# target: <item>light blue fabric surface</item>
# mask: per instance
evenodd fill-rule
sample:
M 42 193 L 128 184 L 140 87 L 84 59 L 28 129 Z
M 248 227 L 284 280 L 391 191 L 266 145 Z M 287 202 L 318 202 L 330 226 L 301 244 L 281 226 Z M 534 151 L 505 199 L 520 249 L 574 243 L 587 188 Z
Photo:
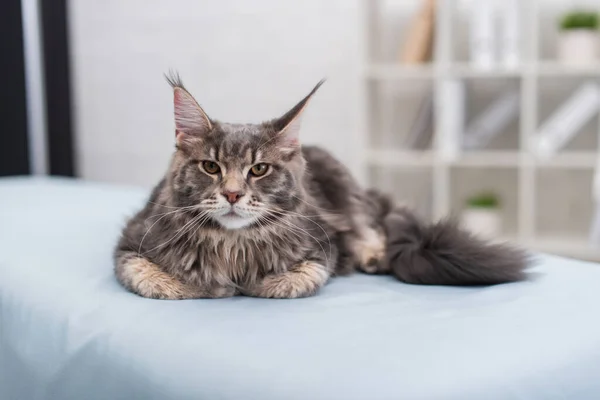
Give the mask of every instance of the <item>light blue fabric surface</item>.
M 389 399 L 600 399 L 600 265 L 544 256 L 531 281 L 486 288 L 423 287 L 404 285 L 390 278 L 358 275 L 333 280 L 317 297 L 297 300 L 265 300 L 240 297 L 216 300 L 166 301 L 142 299 L 123 290 L 113 278 L 111 255 L 114 242 L 126 217 L 145 201 L 147 192 L 61 180 L 0 179 L 0 400 L 57 399 Z

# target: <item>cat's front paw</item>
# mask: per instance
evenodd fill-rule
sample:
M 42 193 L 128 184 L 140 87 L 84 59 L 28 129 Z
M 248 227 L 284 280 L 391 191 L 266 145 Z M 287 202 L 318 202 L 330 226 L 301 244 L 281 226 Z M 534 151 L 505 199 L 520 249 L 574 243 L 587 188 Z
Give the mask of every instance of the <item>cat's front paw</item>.
M 318 263 L 310 261 L 305 261 L 294 266 L 284 273 L 266 276 L 262 281 L 250 290 L 248 294 L 258 297 L 275 298 L 296 298 L 312 296 L 326 283 L 329 277 L 326 267 Z
M 169 274 L 163 270 L 157 265 L 146 259 L 135 255 L 128 255 L 120 258 L 115 269 L 117 278 L 125 288 L 143 297 L 155 299 L 174 300 L 204 298 L 219 298 L 232 297 L 237 293 L 235 287 L 228 287 L 213 285 L 199 286 L 186 283 Z

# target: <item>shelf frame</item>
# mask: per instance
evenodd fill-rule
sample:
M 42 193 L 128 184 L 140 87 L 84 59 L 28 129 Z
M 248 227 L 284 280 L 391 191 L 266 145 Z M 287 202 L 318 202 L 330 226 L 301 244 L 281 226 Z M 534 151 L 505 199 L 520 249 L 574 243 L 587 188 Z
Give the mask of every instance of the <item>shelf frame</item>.
M 436 220 L 451 214 L 451 171 L 453 167 L 470 168 L 513 168 L 517 170 L 517 234 L 513 239 L 533 249 L 600 260 L 600 249 L 591 248 L 585 239 L 548 238 L 544 233 L 537 230 L 536 211 L 538 171 L 545 169 L 567 170 L 571 169 L 594 170 L 600 163 L 600 151 L 564 151 L 549 161 L 542 161 L 533 156 L 530 146 L 532 137 L 538 126 L 538 92 L 540 79 L 551 77 L 581 77 L 600 80 L 600 67 L 574 67 L 540 59 L 540 47 L 539 24 L 541 0 L 526 0 L 519 2 L 523 26 L 528 26 L 529 35 L 523 35 L 521 64 L 515 68 L 495 68 L 487 70 L 478 69 L 465 62 L 453 61 L 454 14 L 458 0 L 439 0 L 436 19 L 434 61 L 425 65 L 407 66 L 381 62 L 382 49 L 377 37 L 380 33 L 378 23 L 382 11 L 380 0 L 363 0 L 368 11 L 365 45 L 367 49 L 362 76 L 365 90 L 364 134 L 368 149 L 365 158 L 366 166 L 377 167 L 382 171 L 372 184 L 387 188 L 394 187 L 392 171 L 402 168 L 430 168 L 432 178 L 431 191 L 431 214 Z M 449 109 L 442 100 L 440 88 L 446 83 L 454 79 L 464 80 L 518 79 L 520 83 L 520 115 L 518 149 L 510 151 L 462 151 L 454 161 L 444 157 L 448 131 L 440 122 L 436 124 L 430 151 L 383 149 L 373 146 L 371 128 L 381 135 L 379 143 L 392 143 L 391 132 L 382 132 L 376 112 L 390 112 L 389 105 L 377 95 L 376 85 L 383 83 L 421 80 L 432 84 L 434 95 L 434 109 L 436 121 L 445 120 Z M 600 146 L 600 122 L 598 128 L 598 142 Z

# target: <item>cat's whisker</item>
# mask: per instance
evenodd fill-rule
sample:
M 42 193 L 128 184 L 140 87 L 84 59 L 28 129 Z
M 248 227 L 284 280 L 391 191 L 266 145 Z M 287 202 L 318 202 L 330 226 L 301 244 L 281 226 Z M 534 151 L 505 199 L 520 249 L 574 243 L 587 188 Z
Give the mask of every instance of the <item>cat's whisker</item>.
M 296 238 L 300 239 L 304 238 L 300 232 L 294 230 L 290 227 L 286 225 L 279 223 L 280 220 L 269 219 L 269 216 L 266 216 L 264 219 L 270 224 L 280 229 L 286 230 L 287 231 L 294 235 Z
M 170 243 L 174 240 L 178 239 L 191 229 L 190 226 L 193 228 L 197 221 L 201 220 L 202 217 L 206 215 L 206 212 L 202 212 L 193 218 L 176 231 L 174 235 L 167 241 L 145 252 L 146 253 L 151 252 L 164 246 Z
M 273 209 L 269 208 L 267 204 L 261 202 L 257 202 L 252 208 L 253 213 L 254 212 L 261 212 L 261 211 L 266 209 L 267 210 L 275 211 L 279 210 L 284 211 L 280 209 Z M 324 216 L 321 214 L 306 214 L 290 211 L 285 211 L 285 212 L 290 214 L 291 215 L 307 217 L 315 217 L 315 218 Z M 341 214 L 337 214 L 337 215 L 341 216 Z M 336 214 L 332 214 L 332 215 L 336 215 Z
M 296 213 L 294 212 L 275 209 L 269 209 L 269 211 L 283 215 L 292 215 L 301 218 L 303 218 L 318 226 L 320 228 L 327 238 L 329 242 L 329 246 L 331 246 L 331 244 L 330 239 L 328 234 L 322 226 L 311 218 L 308 218 L 311 216 L 304 215 L 300 213 Z
M 278 138 L 278 136 L 277 135 L 270 138 L 266 141 L 260 144 L 258 148 L 257 147 L 257 151 L 259 150 L 266 145 L 272 141 Z
M 318 217 L 322 217 L 322 214 L 316 214 L 310 215 L 312 214 L 306 214 L 290 211 L 285 210 L 281 209 L 269 209 L 272 211 L 279 212 L 287 214 L 294 216 L 302 217 L 306 218 L 307 217 L 312 217 L 316 218 Z M 313 222 L 315 221 L 310 221 Z
M 150 201 L 147 202 L 150 204 L 151 204 L 162 207 L 172 209 L 183 210 L 197 208 L 198 206 L 199 205 L 183 206 L 169 206 L 162 204 Z
M 298 213 L 290 212 L 288 212 L 293 214 L 298 217 L 303 218 L 309 221 L 319 227 L 323 233 L 327 238 L 327 240 L 329 248 L 329 257 L 331 260 L 331 252 L 332 246 L 331 241 L 329 235 L 323 227 L 318 223 L 312 219 L 307 216 Z M 272 210 L 272 211 L 281 213 L 285 216 L 286 212 L 282 210 Z
M 185 230 L 181 232 L 177 238 L 175 239 L 179 239 L 182 237 L 187 233 L 194 229 L 195 225 L 199 226 L 204 222 L 205 218 L 208 214 L 209 213 L 205 212 L 200 214 L 195 218 L 194 218 L 189 222 L 186 225 L 190 224 L 190 225 L 186 230 L 185 226 L 180 229 L 185 229 Z
M 142 246 L 144 241 L 146 237 L 154 226 L 161 220 L 169 215 L 174 213 L 181 212 L 181 210 L 176 210 L 165 213 L 159 218 L 147 229 L 140 242 L 140 244 L 138 248 L 138 255 L 140 255 Z M 156 216 L 161 215 L 161 214 L 157 214 L 159 215 L 152 216 L 146 219 L 147 222 L 147 220 Z
M 256 221 L 256 222 L 262 230 L 267 231 L 264 233 L 271 233 L 272 229 L 270 227 L 272 222 L 267 218 L 269 217 L 265 217 L 263 221 L 263 218 L 258 218 Z M 269 222 L 269 224 L 265 224 L 264 221 Z
M 271 223 L 276 224 L 280 229 L 284 229 L 293 234 L 299 239 L 303 239 L 302 234 L 306 235 L 312 238 L 320 247 L 323 252 L 323 255 L 327 264 L 329 264 L 329 260 L 331 257 L 331 253 L 328 260 L 327 254 L 321 243 L 321 241 L 308 233 L 304 230 L 293 224 L 283 224 L 271 221 Z M 284 221 L 283 219 L 279 221 Z M 331 247 L 329 251 L 331 252 Z
M 300 197 L 293 194 L 289 195 L 301 201 L 307 205 L 316 209 L 319 210 L 323 211 L 333 216 L 343 216 L 343 214 L 341 213 L 336 212 L 332 210 L 326 209 L 313 204 Z
M 174 211 L 169 211 L 165 213 L 161 213 L 149 216 L 144 220 L 147 221 L 153 218 L 157 217 L 162 217 L 176 213 L 180 212 L 184 212 L 181 210 L 172 210 Z M 161 219 L 159 218 L 159 219 L 157 221 Z
M 311 220 L 313 223 L 321 228 L 326 237 L 327 237 L 329 249 L 329 260 L 327 257 L 327 254 L 321 243 L 321 241 L 311 234 L 306 230 L 294 224 L 288 219 L 280 219 L 281 222 L 285 224 L 289 227 L 292 228 L 292 227 L 299 230 L 310 237 L 317 242 L 317 243 L 321 248 L 324 254 L 327 263 L 328 265 L 331 258 L 331 242 L 329 236 L 325 230 L 321 226 L 315 222 Z M 266 210 L 267 213 L 273 214 L 273 210 Z M 285 215 L 285 213 L 278 212 L 283 215 Z
M 267 204 L 260 202 L 255 205 L 250 209 L 249 210 L 253 212 L 258 213 L 262 212 L 264 210 L 276 211 L 280 210 L 282 211 L 284 210 L 278 209 L 273 209 L 269 208 Z M 284 211 L 291 215 L 297 216 L 314 217 L 322 217 L 322 214 L 315 214 L 309 215 L 291 211 Z
M 207 211 L 200 220 L 196 223 L 196 227 L 193 234 L 189 235 L 188 239 L 184 242 L 183 247 L 185 248 L 191 239 L 196 235 L 198 231 L 206 221 L 210 218 L 210 215 Z

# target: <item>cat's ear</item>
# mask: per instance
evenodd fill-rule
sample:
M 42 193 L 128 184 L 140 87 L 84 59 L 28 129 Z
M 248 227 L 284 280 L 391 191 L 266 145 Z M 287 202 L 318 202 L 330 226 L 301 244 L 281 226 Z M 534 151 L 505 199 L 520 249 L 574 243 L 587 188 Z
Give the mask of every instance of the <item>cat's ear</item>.
M 314 87 L 310 93 L 285 114 L 274 122 L 274 126 L 282 144 L 283 144 L 287 147 L 295 147 L 299 146 L 299 135 L 302 117 L 304 111 L 309 101 L 319 88 L 323 84 L 325 80 L 323 79 Z
M 174 94 L 174 115 L 176 130 L 176 136 L 178 141 L 187 138 L 204 135 L 208 133 L 212 130 L 212 124 L 210 119 L 191 94 L 185 88 L 179 76 L 173 73 L 166 77 L 168 81 L 173 88 Z

